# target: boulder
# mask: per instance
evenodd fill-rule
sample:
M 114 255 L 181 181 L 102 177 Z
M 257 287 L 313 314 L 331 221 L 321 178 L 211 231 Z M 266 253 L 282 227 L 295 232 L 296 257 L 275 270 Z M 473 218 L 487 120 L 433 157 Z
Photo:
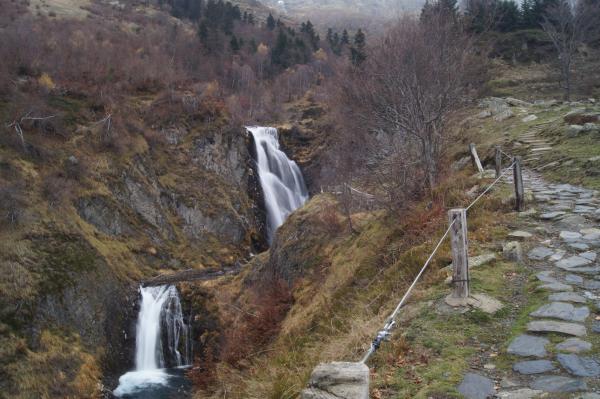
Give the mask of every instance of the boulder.
M 327 399 L 331 398 L 358 399 L 369 399 L 369 368 L 363 363 L 342 362 L 320 363 L 312 372 L 307 389 L 303 390 L 301 395 L 301 399 Z
M 523 253 L 522 248 L 520 243 L 516 241 L 511 241 L 504 244 L 503 249 L 503 256 L 505 259 L 519 263 L 523 261 Z
M 565 133 L 567 137 L 572 137 L 570 138 L 576 137 L 582 133 L 584 132 L 584 127 L 580 125 L 569 125 Z

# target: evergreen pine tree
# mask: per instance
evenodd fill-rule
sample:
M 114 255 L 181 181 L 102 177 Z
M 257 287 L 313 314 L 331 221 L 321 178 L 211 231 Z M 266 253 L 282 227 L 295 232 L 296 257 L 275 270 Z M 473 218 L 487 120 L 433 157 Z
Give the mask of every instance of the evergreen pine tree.
M 198 29 L 198 36 L 202 44 L 206 44 L 207 43 L 208 35 L 208 27 L 205 21 L 203 21 L 199 24 Z
M 234 33 L 230 41 L 230 47 L 233 52 L 238 52 L 240 49 L 240 45 Z
M 350 41 L 349 39 L 349 35 L 347 30 L 345 28 L 342 33 L 340 44 L 343 46 L 344 45 L 348 45 Z
M 354 46 L 349 50 L 351 51 L 350 55 L 351 61 L 354 66 L 358 66 L 363 63 L 366 59 L 365 46 L 366 48 L 366 38 L 364 34 L 359 28 L 354 37 Z
M 268 15 L 266 23 L 267 23 L 267 28 L 272 31 L 273 30 L 275 29 L 276 23 L 274 18 L 271 13 L 270 12 L 269 17 Z
M 280 29 L 274 46 L 271 52 L 271 61 L 274 65 L 278 65 L 284 68 L 288 66 L 289 59 L 288 52 L 288 39 L 284 31 Z

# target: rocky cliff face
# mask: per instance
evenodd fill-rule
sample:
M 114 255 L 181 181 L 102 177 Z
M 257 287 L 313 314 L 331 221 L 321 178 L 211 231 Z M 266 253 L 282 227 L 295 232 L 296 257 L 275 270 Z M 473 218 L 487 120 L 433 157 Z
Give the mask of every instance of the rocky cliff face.
M 124 141 L 117 148 L 99 144 L 95 125 L 81 117 L 78 124 L 67 125 L 62 139 L 27 131 L 27 141 L 45 155 L 41 157 L 2 142 L 0 146 L 0 183 L 3 200 L 0 234 L 0 347 L 0 396 L 15 398 L 42 397 L 92 397 L 99 394 L 102 378 L 109 382 L 132 365 L 135 336 L 135 309 L 138 281 L 158 274 L 187 269 L 217 268 L 233 264 L 263 244 L 259 206 L 256 202 L 257 191 L 248 138 L 243 127 L 230 124 L 225 113 L 212 110 L 209 118 L 201 105 L 185 114 L 171 113 L 163 115 L 151 112 L 156 105 L 151 102 L 129 115 L 135 128 L 126 125 L 111 139 Z M 204 322 L 196 322 L 197 328 L 214 327 L 209 314 Z M 72 174 L 65 165 L 78 172 Z

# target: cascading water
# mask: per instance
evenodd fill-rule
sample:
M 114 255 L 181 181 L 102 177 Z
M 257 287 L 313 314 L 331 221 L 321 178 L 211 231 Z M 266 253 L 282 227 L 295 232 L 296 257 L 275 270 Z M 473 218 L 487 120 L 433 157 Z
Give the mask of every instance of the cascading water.
M 140 287 L 141 302 L 136 329 L 136 343 L 135 370 L 127 373 L 120 377 L 118 386 L 113 393 L 120 397 L 134 397 L 147 389 L 152 389 L 157 386 L 166 386 L 171 375 L 167 372 L 167 368 L 186 366 L 191 363 L 191 354 L 190 331 L 184 320 L 178 292 L 175 286 L 164 285 L 152 287 Z M 138 397 L 150 397 L 149 393 Z
M 267 237 L 270 244 L 277 229 L 291 212 L 303 205 L 309 197 L 302 174 L 297 164 L 288 158 L 284 152 L 280 150 L 277 129 L 270 127 L 261 127 L 255 126 L 246 128 L 253 136 L 256 150 L 259 178 L 264 197 L 267 214 Z

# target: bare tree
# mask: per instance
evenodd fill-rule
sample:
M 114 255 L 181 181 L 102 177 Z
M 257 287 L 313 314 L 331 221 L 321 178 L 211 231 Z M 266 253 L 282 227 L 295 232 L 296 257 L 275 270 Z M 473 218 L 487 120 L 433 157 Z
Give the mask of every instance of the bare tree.
M 554 47 L 558 54 L 558 63 L 560 70 L 560 83 L 564 91 L 564 96 L 565 100 L 570 100 L 572 89 L 572 67 L 577 48 L 581 44 L 586 40 L 590 41 L 594 37 L 598 35 L 599 29 L 598 21 L 600 17 L 599 6 L 591 1 L 581 0 L 558 0 L 558 2 L 547 9 L 544 18 L 542 28 L 552 42 Z
M 351 76 L 344 85 L 344 99 L 350 110 L 351 117 L 357 119 L 361 128 L 368 129 L 373 135 L 397 137 L 396 142 L 400 141 L 407 158 L 406 163 L 414 162 L 413 167 L 423 172 L 424 180 L 421 184 L 431 189 L 438 183 L 440 170 L 439 165 L 450 137 L 447 124 L 449 114 L 462 106 L 468 94 L 469 80 L 473 77 L 474 53 L 471 40 L 457 24 L 456 20 L 442 13 L 431 13 L 425 21 L 407 17 L 401 20 L 372 48 L 364 65 Z M 380 151 L 384 153 L 391 150 L 382 146 Z

